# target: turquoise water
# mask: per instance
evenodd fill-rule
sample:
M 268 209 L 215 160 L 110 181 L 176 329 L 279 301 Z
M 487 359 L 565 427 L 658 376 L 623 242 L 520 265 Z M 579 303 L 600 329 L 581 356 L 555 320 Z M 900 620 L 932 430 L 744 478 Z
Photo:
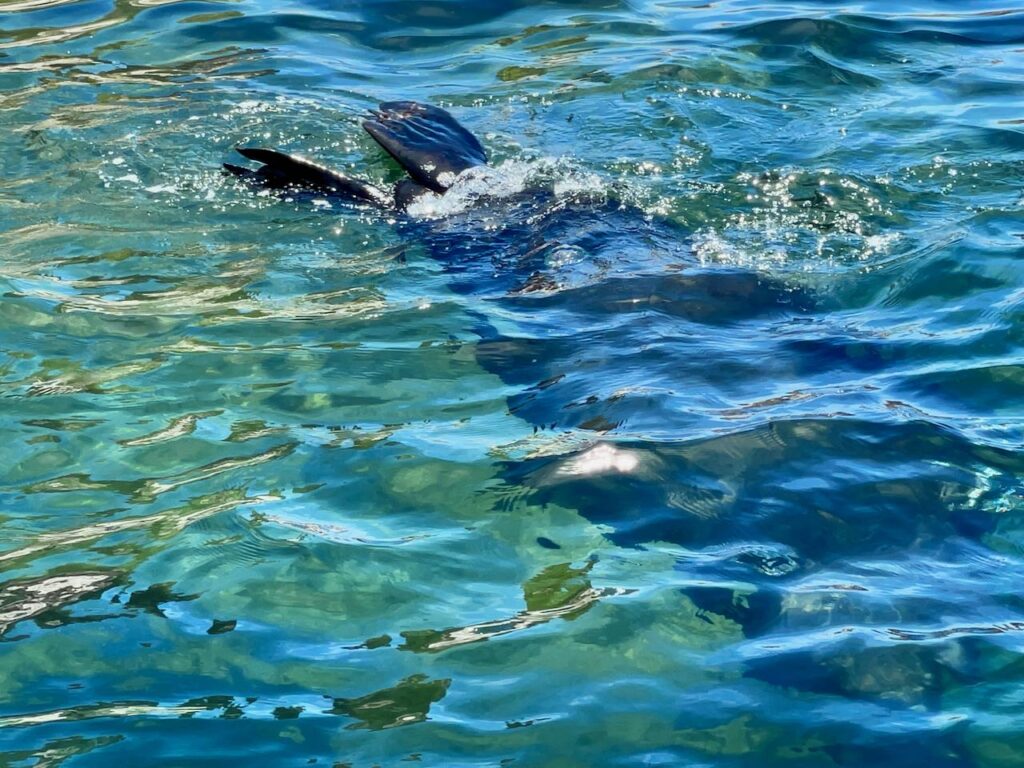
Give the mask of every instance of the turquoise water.
M 513 766 L 1022 766 L 1024 743 L 1024 409 L 1024 131 L 1024 11 L 1001 0 L 855 3 L 640 0 L 427 2 L 4 0 L 0 19 L 0 765 Z M 219 173 L 239 143 L 296 150 L 384 186 L 402 175 L 358 125 L 377 101 L 411 98 L 443 105 L 482 139 L 493 160 L 484 201 L 471 183 L 419 206 L 410 217 L 256 193 Z

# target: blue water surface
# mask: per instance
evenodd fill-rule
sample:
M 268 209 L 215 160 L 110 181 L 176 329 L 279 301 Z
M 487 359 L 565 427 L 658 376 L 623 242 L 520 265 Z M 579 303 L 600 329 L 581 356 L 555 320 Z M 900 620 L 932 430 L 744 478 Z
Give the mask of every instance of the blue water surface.
M 1024 8 L 1002 0 L 755 2 L 747 0 L 353 0 L 4 0 L 0 20 L 0 766 L 542 766 L 1024 766 L 1024 100 Z M 393 98 L 442 104 L 483 141 L 492 163 L 404 214 L 252 190 L 219 171 L 238 145 L 285 148 L 388 188 L 403 172 L 359 127 L 368 109 Z

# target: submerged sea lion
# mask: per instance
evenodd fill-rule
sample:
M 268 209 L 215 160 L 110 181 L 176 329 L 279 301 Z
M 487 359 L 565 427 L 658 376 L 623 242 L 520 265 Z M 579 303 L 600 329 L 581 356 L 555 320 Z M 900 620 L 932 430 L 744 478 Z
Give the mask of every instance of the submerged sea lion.
M 512 450 L 503 477 L 519 499 L 577 509 L 588 520 L 607 527 L 609 540 L 627 548 L 668 541 L 683 552 L 702 553 L 680 565 L 693 575 L 684 592 L 708 621 L 737 623 L 749 638 L 838 621 L 839 607 L 867 623 L 886 620 L 886 611 L 868 600 L 872 593 L 827 576 L 822 597 L 801 582 L 842 564 L 912 547 L 928 549 L 980 538 L 993 522 L 970 502 L 975 488 L 947 458 L 960 455 L 962 467 L 989 460 L 973 447 L 928 424 L 880 423 L 835 411 L 829 400 L 845 396 L 836 385 L 851 368 L 865 365 L 866 344 L 829 328 L 810 294 L 751 269 L 699 262 L 692 252 L 692 233 L 673 221 L 653 218 L 616 200 L 561 196 L 541 189 L 472 205 L 453 216 L 427 221 L 401 216 L 397 226 L 446 267 L 454 291 L 475 296 L 476 361 L 513 388 L 508 409 L 539 430 L 560 433 L 546 445 Z M 486 172 L 487 154 L 479 141 L 444 110 L 410 101 L 383 103 L 362 126 L 409 174 L 390 192 L 295 156 L 268 149 L 240 148 L 240 154 L 263 165 L 255 170 L 226 164 L 227 171 L 255 185 L 401 211 L 430 194 L 458 195 L 472 175 Z

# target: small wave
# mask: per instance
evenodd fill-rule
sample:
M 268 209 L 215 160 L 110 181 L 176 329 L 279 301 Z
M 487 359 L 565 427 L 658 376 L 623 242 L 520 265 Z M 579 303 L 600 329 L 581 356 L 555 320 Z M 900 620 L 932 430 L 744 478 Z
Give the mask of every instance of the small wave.
M 243 491 L 231 490 L 194 498 L 184 505 L 149 515 L 132 517 L 95 523 L 72 529 L 41 534 L 34 541 L 17 549 L 0 553 L 0 562 L 18 562 L 28 558 L 66 550 L 111 535 L 136 530 L 149 529 L 152 535 L 162 536 L 173 535 L 198 521 L 241 506 L 253 506 L 281 499 L 275 495 L 247 496 Z

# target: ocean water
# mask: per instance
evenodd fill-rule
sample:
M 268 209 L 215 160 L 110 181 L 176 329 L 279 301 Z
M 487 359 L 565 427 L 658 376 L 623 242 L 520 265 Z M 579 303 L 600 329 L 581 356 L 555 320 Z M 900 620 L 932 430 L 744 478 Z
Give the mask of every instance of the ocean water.
M 0 18 L 0 762 L 4 766 L 664 766 L 1024 766 L 1024 8 L 1003 0 L 755 2 L 747 0 L 376 0 L 3 0 Z M 492 163 L 404 215 L 255 192 L 219 172 L 237 145 L 283 147 L 387 187 L 403 174 L 358 125 L 368 109 L 393 98 L 442 104 L 485 143 Z

